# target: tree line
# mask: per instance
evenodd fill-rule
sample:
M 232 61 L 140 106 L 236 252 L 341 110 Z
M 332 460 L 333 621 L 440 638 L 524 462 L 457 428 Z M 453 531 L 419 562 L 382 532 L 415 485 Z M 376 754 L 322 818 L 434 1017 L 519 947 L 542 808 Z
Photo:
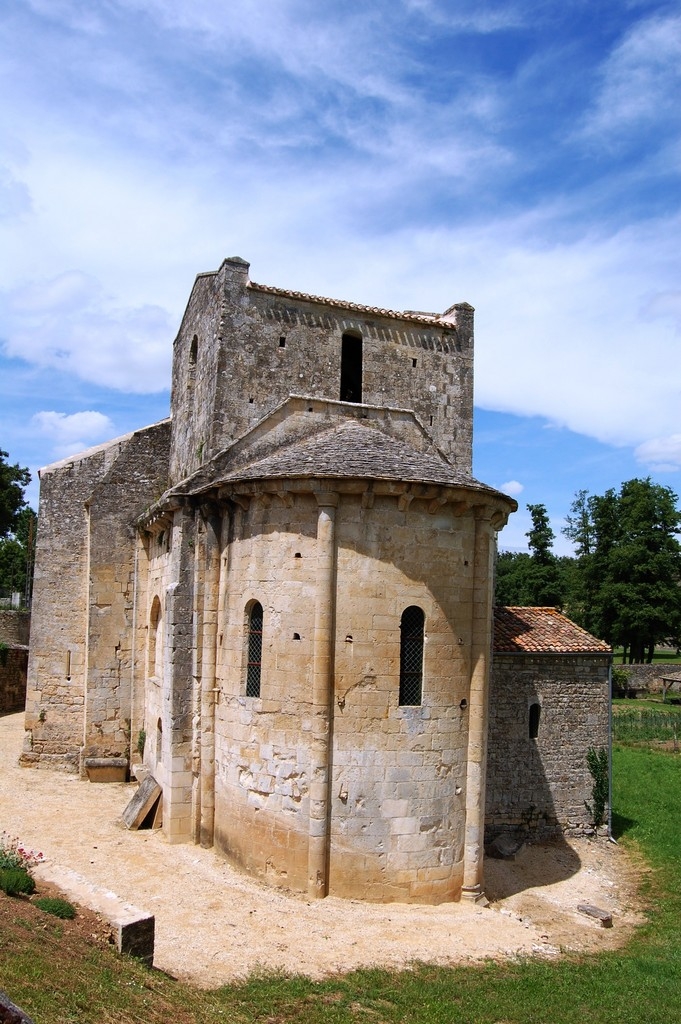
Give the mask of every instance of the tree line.
M 527 505 L 533 524 L 527 534 L 529 553 L 502 552 L 498 557 L 495 601 L 501 605 L 555 606 L 592 634 L 623 650 L 623 658 L 635 663 L 652 661 L 656 644 L 671 640 L 677 647 L 681 641 L 681 514 L 677 507 L 678 498 L 671 488 L 652 483 L 650 478 L 628 480 L 618 490 L 610 489 L 602 495 L 591 495 L 584 489 L 576 493 L 563 532 L 574 545 L 575 557 L 557 557 L 552 550 L 555 537 L 543 504 Z
M 0 448 L 0 597 L 7 598 L 14 594 L 19 593 L 24 604 L 30 604 L 37 519 L 36 515 L 25 499 L 24 492 L 31 479 L 28 468 L 6 462 L 9 454 Z
M 591 495 L 584 489 L 576 493 L 563 532 L 574 545 L 575 557 L 556 556 L 553 550 L 555 538 L 544 504 L 528 504 L 532 525 L 527 534 L 529 553 L 500 552 L 497 560 L 495 600 L 498 605 L 555 607 L 598 638 L 623 649 L 625 658 L 632 662 L 652 661 L 655 646 L 665 640 L 681 645 L 681 513 L 677 507 L 678 498 L 671 489 L 644 479 L 632 479 L 602 495 Z M 18 592 L 26 604 L 30 603 L 37 518 L 23 494 L 31 478 L 28 469 L 8 462 L 8 453 L 0 449 L 0 598 Z

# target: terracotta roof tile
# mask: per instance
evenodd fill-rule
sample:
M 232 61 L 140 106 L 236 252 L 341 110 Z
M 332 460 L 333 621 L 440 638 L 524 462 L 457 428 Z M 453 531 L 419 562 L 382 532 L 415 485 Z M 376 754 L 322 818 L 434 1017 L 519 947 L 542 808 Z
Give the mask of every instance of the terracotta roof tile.
M 603 641 L 597 639 L 553 608 L 549 607 L 500 607 L 494 609 L 494 651 L 500 653 L 516 652 L 533 653 L 611 653 L 611 647 Z
M 363 314 L 367 314 L 425 324 L 449 330 L 456 330 L 456 325 L 453 320 L 444 319 L 445 314 L 429 314 L 406 311 L 402 312 L 346 301 L 265 285 L 251 281 L 247 284 L 250 289 L 277 296 L 359 312 Z

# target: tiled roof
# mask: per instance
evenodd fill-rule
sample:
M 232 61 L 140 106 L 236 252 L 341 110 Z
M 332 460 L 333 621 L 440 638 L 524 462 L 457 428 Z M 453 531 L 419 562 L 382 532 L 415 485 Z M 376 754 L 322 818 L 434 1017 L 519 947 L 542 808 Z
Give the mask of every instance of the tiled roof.
M 452 320 L 442 319 L 440 314 L 431 315 L 406 311 L 402 312 L 335 299 L 284 289 L 249 281 L 248 288 L 264 293 L 305 302 L 309 302 L 362 313 L 426 324 L 430 326 L 435 326 L 450 330 L 456 330 L 456 325 Z
M 420 452 L 409 445 L 370 427 L 361 425 L 354 421 L 346 422 L 308 438 L 284 446 L 270 455 L 225 474 L 224 481 L 251 480 L 286 477 L 365 478 L 384 480 L 404 480 L 449 485 L 482 486 L 435 454 Z
M 552 607 L 496 607 L 494 614 L 494 651 L 500 653 L 517 652 L 536 653 L 610 653 L 611 649 L 608 644 L 594 637 Z

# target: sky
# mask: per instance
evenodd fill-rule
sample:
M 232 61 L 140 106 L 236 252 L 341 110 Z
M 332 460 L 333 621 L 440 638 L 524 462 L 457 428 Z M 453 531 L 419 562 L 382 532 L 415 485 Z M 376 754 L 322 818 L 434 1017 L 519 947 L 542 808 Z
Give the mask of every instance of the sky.
M 393 309 L 443 310 L 464 299 L 476 307 L 474 475 L 516 497 L 521 508 L 500 536 L 501 548 L 523 550 L 530 502 L 547 505 L 559 554 L 571 550 L 561 530 L 577 489 L 598 493 L 644 475 L 678 492 L 681 485 L 681 6 L 647 0 L 228 0 L 2 0 L 0 27 L 0 446 L 35 475 L 27 496 L 36 504 L 38 467 L 168 415 L 171 347 L 195 276 L 238 254 L 250 262 L 253 281 Z

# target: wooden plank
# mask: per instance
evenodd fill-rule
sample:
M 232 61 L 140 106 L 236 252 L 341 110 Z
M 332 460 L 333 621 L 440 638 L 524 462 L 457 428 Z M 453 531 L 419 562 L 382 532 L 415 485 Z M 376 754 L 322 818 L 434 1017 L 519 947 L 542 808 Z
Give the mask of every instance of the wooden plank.
M 154 803 L 162 793 L 162 789 L 152 775 L 147 775 L 134 794 L 122 814 L 123 821 L 128 829 L 138 829 L 151 809 Z

